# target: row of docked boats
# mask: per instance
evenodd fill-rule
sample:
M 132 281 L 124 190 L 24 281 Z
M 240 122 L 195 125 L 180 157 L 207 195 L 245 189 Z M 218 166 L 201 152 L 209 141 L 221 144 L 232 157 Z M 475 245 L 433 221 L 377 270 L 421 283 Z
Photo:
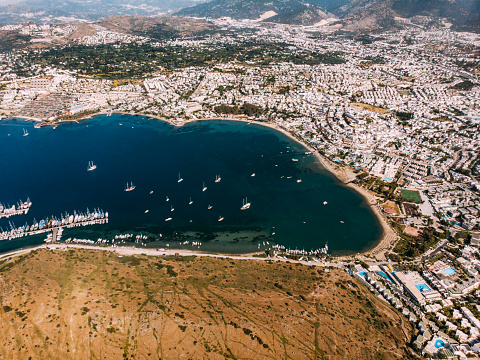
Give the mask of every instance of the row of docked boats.
M 0 227 L 0 240 L 10 240 L 26 236 L 44 233 L 50 231 L 54 228 L 70 228 L 80 226 L 84 226 L 108 223 L 108 213 L 96 208 L 92 213 L 87 208 L 87 212 L 76 212 L 75 210 L 73 214 L 66 213 L 59 218 L 54 217 L 47 219 L 43 219 L 38 222 L 35 219 L 32 225 L 26 224 L 17 228 L 12 221 L 9 221 L 9 230 L 5 230 Z
M 27 201 L 23 202 L 22 200 L 18 201 L 16 207 L 15 205 L 11 206 L 10 205 L 6 206 L 2 204 L 0 204 L 0 218 L 8 218 L 11 216 L 26 214 L 27 214 L 29 210 L 32 205 L 32 203 L 28 197 Z
M 327 242 L 324 247 L 317 249 L 308 251 L 303 249 L 295 249 L 285 248 L 285 246 L 281 245 L 273 245 L 272 248 L 280 253 L 284 253 L 288 255 L 310 256 L 315 256 L 328 255 L 328 242 Z

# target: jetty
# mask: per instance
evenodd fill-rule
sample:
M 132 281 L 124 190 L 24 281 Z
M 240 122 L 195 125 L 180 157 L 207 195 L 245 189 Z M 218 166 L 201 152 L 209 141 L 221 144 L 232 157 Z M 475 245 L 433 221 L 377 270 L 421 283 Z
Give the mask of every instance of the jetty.
M 6 206 L 2 204 L 0 204 L 0 218 L 8 218 L 12 216 L 18 215 L 27 214 L 32 204 L 29 198 L 28 197 L 26 202 L 22 202 L 22 200 L 18 201 L 16 207 L 15 205 L 11 206 Z
M 26 224 L 20 227 L 16 227 L 12 222 L 9 222 L 10 230 L 5 231 L 0 227 L 0 241 L 5 240 L 11 240 L 23 237 L 52 232 L 51 241 L 57 240 L 57 234 L 62 234 L 59 229 L 76 227 L 81 226 L 87 226 L 108 223 L 108 212 L 98 209 L 91 212 L 87 209 L 87 212 L 83 213 L 74 211 L 75 212 L 71 215 L 67 213 L 59 218 L 43 219 L 38 222 L 34 221 L 35 222 L 31 225 Z

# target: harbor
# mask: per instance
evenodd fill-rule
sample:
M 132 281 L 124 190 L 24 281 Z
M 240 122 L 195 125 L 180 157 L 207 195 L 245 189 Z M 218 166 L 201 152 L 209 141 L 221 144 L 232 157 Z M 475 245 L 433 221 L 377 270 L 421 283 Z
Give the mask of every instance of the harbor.
M 28 197 L 27 201 L 23 202 L 22 200 L 18 201 L 16 207 L 15 205 L 9 206 L 10 205 L 5 206 L 4 204 L 0 204 L 0 218 L 8 218 L 12 216 L 18 215 L 27 214 L 32 205 L 32 203 Z
M 45 233 L 52 232 L 51 241 L 56 242 L 59 229 L 104 224 L 108 223 L 108 212 L 99 209 L 92 212 L 88 210 L 85 212 L 75 212 L 71 215 L 66 213 L 59 218 L 42 219 L 38 222 L 36 221 L 31 225 L 26 224 L 17 228 L 12 221 L 9 221 L 9 230 L 5 230 L 0 227 L 0 241 L 17 239 L 23 237 Z

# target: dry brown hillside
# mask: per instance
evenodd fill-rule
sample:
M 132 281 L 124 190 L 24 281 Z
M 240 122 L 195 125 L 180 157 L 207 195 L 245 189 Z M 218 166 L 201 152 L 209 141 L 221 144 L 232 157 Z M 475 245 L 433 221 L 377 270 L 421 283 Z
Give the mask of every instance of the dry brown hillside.
M 0 264 L 0 359 L 300 359 L 406 359 L 406 342 L 410 340 L 412 329 L 402 316 L 368 292 L 366 288 L 342 271 L 285 263 L 274 263 L 246 260 L 217 259 L 206 257 L 159 257 L 150 256 L 120 257 L 116 253 L 98 250 L 69 249 L 65 250 L 37 250 L 27 255 Z
M 203 31 L 210 30 L 214 28 L 213 24 L 201 20 L 165 17 L 150 17 L 135 15 L 116 15 L 114 16 L 110 16 L 102 20 L 99 24 L 111 31 L 130 34 L 134 34 L 155 35 L 155 31 L 163 31 L 171 34 L 186 35 L 192 35 Z

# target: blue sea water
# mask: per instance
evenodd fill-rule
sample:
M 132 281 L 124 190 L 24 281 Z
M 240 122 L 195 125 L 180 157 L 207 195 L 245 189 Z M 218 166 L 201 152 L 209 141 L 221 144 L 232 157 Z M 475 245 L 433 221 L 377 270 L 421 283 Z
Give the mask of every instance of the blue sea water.
M 28 214 L 0 220 L 0 227 L 7 229 L 11 220 L 16 226 L 53 216 L 60 217 L 63 213 L 98 208 L 109 212 L 110 224 L 65 230 L 63 238 L 111 239 L 116 235 L 126 233 L 147 235 L 147 247 L 193 248 L 192 241 L 202 242 L 200 250 L 228 253 L 240 253 L 263 250 L 275 243 L 294 249 L 318 249 L 328 241 L 330 251 L 335 254 L 358 253 L 377 244 L 382 232 L 380 225 L 366 202 L 358 193 L 342 184 L 321 165 L 313 154 L 305 154 L 306 148 L 279 132 L 259 125 L 228 121 L 202 121 L 174 127 L 167 123 L 142 117 L 115 114 L 109 117 L 101 115 L 86 121 L 64 124 L 55 129 L 48 127 L 34 129 L 32 124 L 19 119 L 0 121 L 0 203 L 13 204 L 30 196 L 33 205 Z M 0 252 L 42 243 L 44 236 L 0 242 Z M 252 208 L 244 211 L 240 210 L 244 198 L 248 198 Z M 133 182 L 136 187 L 131 193 L 124 191 L 127 182 Z M 89 160 L 97 165 L 96 171 L 86 172 Z M 23 137 L 23 128 L 28 129 L 29 135 Z M 215 183 L 216 174 L 221 176 L 221 182 Z M 184 180 L 178 183 L 179 172 Z M 208 189 L 202 192 L 203 182 Z

